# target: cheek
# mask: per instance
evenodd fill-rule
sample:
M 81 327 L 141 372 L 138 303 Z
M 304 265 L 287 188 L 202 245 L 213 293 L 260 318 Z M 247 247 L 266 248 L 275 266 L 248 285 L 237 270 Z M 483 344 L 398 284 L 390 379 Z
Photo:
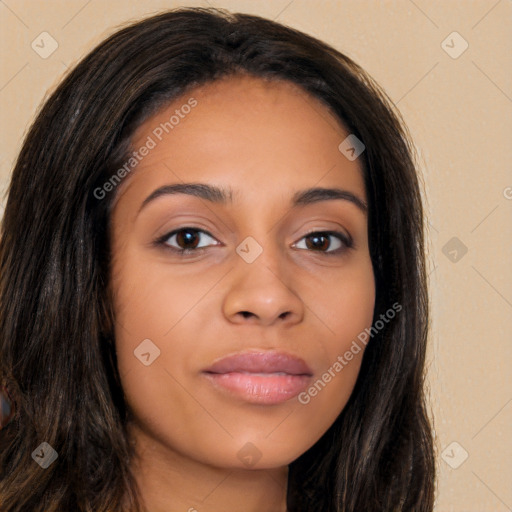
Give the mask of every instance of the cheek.
M 358 376 L 366 345 L 370 338 L 368 332 L 372 324 L 375 301 L 375 285 L 371 260 L 368 258 L 351 267 L 350 271 L 331 281 L 329 285 L 321 294 L 319 290 L 309 298 L 314 306 L 315 317 L 320 320 L 326 334 L 322 339 L 321 348 L 324 352 L 323 365 L 318 370 L 310 387 L 298 397 L 298 401 L 310 417 L 317 418 L 317 428 L 321 435 L 332 424 L 343 409 L 349 399 Z
M 324 288 L 323 293 L 318 293 L 316 302 L 321 308 L 326 325 L 333 334 L 344 338 L 357 335 L 363 329 L 370 326 L 373 318 L 375 299 L 375 287 L 373 270 L 370 258 L 368 256 L 357 261 L 357 264 L 352 265 L 332 278 Z
M 195 291 L 197 287 L 178 277 L 155 270 L 158 266 L 145 265 L 139 259 L 126 257 L 117 276 L 117 284 L 114 303 L 115 319 L 115 335 L 118 364 L 121 377 L 126 376 L 123 386 L 126 394 L 141 402 L 141 407 L 148 407 L 160 395 L 167 397 L 172 396 L 173 378 L 182 381 L 183 371 L 189 364 L 194 355 L 194 344 L 189 341 L 180 344 L 180 331 L 187 322 L 183 322 L 188 313 L 193 317 L 193 309 L 198 300 Z M 148 404 L 147 397 L 152 397 Z M 201 292 L 202 287 L 198 285 Z

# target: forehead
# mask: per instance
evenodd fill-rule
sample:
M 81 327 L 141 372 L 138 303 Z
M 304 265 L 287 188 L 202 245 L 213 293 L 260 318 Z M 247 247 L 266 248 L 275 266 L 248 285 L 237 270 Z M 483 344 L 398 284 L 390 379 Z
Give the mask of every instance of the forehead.
M 318 186 L 344 186 L 364 199 L 365 194 L 361 168 L 358 161 L 350 161 L 339 151 L 338 146 L 350 133 L 322 102 L 291 82 L 283 81 L 269 81 L 247 76 L 237 76 L 223 79 L 193 89 L 170 103 L 139 126 L 132 138 L 133 151 L 150 144 L 151 149 L 137 164 L 126 181 L 136 183 L 140 194 L 149 194 L 156 183 L 207 182 L 232 189 L 235 201 L 242 198 L 237 192 L 242 190 L 244 198 L 261 196 L 262 192 L 282 197 L 283 191 Z

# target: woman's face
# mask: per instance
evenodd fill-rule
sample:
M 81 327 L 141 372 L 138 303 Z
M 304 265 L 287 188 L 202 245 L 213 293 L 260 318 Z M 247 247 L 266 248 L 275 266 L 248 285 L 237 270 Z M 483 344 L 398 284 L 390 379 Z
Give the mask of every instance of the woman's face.
M 319 101 L 287 82 L 267 83 L 253 77 L 231 77 L 193 90 L 141 124 L 132 141 L 138 164 L 119 187 L 112 217 L 112 285 L 114 293 L 115 334 L 118 365 L 135 435 L 164 453 L 220 467 L 239 468 L 269 468 L 287 465 L 314 444 L 330 427 L 344 407 L 354 387 L 364 349 L 353 350 L 356 337 L 372 324 L 375 294 L 374 277 L 369 254 L 366 211 L 350 199 L 350 194 L 366 203 L 364 183 L 359 161 L 346 158 L 338 147 L 349 134 Z M 309 188 L 340 189 L 349 193 L 333 199 L 332 194 L 312 193 L 296 201 Z M 183 184 L 204 184 L 201 189 L 164 189 Z M 207 186 L 224 191 L 226 198 L 208 191 Z M 177 251 L 188 248 L 186 255 Z

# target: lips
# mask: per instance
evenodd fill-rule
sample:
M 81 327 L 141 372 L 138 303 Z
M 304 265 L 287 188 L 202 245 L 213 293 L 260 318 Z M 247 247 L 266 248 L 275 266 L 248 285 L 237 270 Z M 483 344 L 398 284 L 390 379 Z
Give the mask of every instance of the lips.
M 269 405 L 281 403 L 296 396 L 307 387 L 313 374 L 308 365 L 300 358 L 281 352 L 248 352 L 236 354 L 223 358 L 204 370 L 203 374 L 216 389 L 249 402 Z
M 260 373 L 268 374 L 271 373 L 282 373 L 290 375 L 312 375 L 312 371 L 302 359 L 280 352 L 248 352 L 237 354 L 223 358 L 204 371 L 210 373 L 223 374 L 235 372 Z

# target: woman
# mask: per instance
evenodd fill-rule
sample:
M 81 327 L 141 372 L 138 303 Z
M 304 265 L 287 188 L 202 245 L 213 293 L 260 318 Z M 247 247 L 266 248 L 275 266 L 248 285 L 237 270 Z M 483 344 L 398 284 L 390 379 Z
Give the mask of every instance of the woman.
M 432 511 L 434 495 L 434 450 L 424 391 L 424 363 L 428 323 L 428 307 L 423 238 L 423 212 L 413 155 L 407 132 L 383 91 L 357 64 L 319 40 L 260 17 L 195 8 L 174 10 L 128 26 L 107 39 L 82 60 L 47 101 L 26 138 L 13 172 L 3 220 L 0 251 L 1 349 L 0 379 L 14 402 L 15 416 L 0 432 L 0 494 L 2 511 L 264 510 L 269 511 Z

